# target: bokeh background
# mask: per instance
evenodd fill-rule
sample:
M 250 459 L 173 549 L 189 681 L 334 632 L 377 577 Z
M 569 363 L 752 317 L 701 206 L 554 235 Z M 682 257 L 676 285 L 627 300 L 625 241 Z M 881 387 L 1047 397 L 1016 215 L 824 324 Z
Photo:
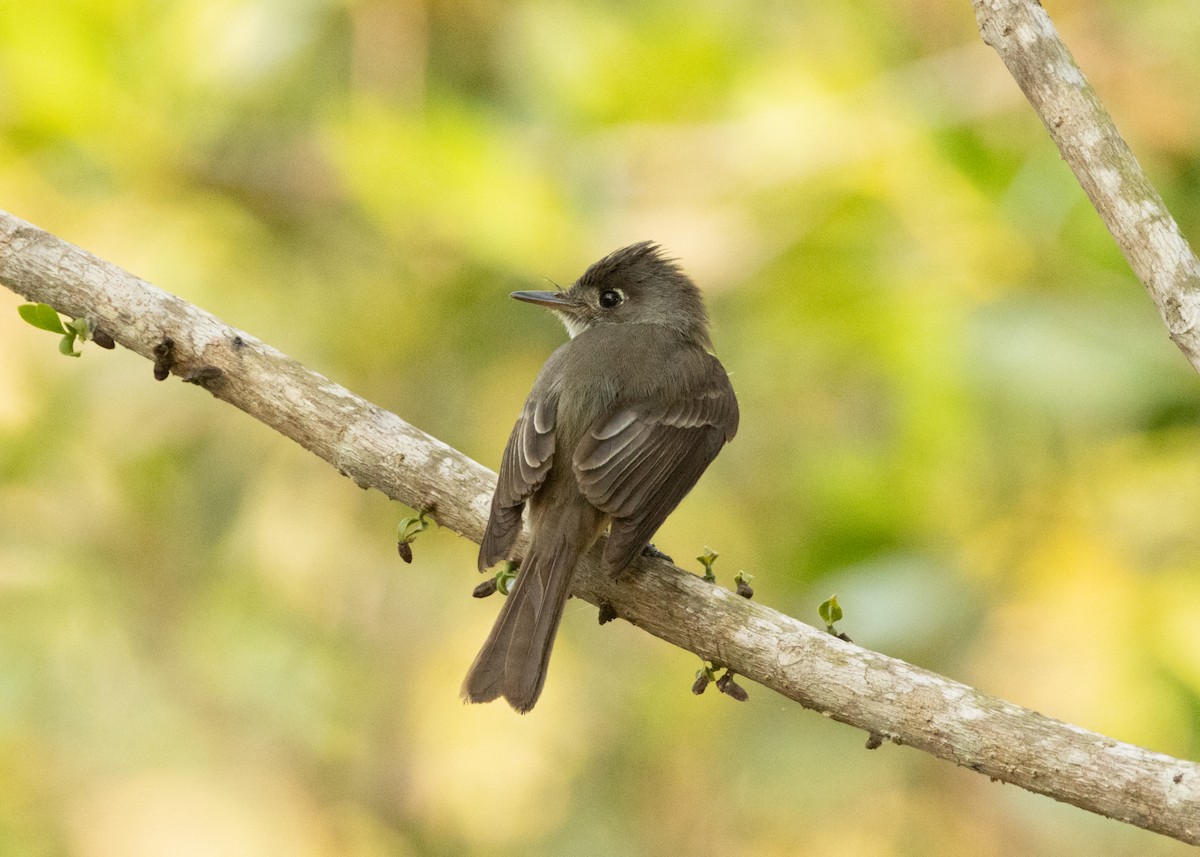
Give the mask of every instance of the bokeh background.
M 1187 759 L 1200 754 L 1200 380 L 1170 343 L 1154 309 L 997 57 L 980 42 L 968 0 L 858 0 L 848 3 L 532 0 L 41 0 L 0 10 L 0 205 L 244 328 L 493 468 L 535 371 L 565 335 L 551 316 L 507 299 L 508 290 L 569 282 L 604 252 L 645 237 L 665 243 L 707 291 L 716 345 L 742 401 L 742 430 L 655 541 L 686 565 L 706 544 L 721 552 L 717 573 L 752 572 L 760 601 L 817 624 L 816 605 L 836 591 L 855 640 L 1069 722 Z M 865 736 L 751 686 L 749 703 L 689 692 L 698 661 L 619 622 L 600 629 L 590 605 L 570 604 L 545 695 L 533 715 L 459 703 L 458 685 L 498 606 L 473 599 L 475 546 L 444 530 L 421 535 L 412 567 L 398 562 L 393 529 L 407 509 L 358 488 L 291 443 L 178 379 L 157 385 L 141 357 L 87 347 L 80 361 L 59 357 L 54 338 L 19 321 L 16 296 L 0 289 L 0 855 L 747 855 L 1182 855 L 1185 846 L 997 783 L 899 746 L 865 751 Z M 1188 236 L 1200 235 L 1200 16 L 1192 0 L 1060 0 L 1049 11 Z

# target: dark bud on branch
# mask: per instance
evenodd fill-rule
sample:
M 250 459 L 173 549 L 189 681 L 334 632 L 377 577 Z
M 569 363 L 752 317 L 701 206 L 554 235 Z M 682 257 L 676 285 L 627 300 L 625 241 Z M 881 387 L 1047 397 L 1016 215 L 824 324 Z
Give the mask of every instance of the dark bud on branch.
M 600 625 L 604 625 L 619 618 L 615 609 L 611 603 L 605 601 L 599 606 L 598 621 Z
M 165 335 L 161 342 L 153 348 L 154 361 L 153 374 L 156 381 L 163 381 L 168 377 L 174 365 L 174 339 Z
M 723 693 L 740 702 L 744 702 L 748 700 L 748 692 L 734 681 L 734 672 L 728 669 L 716 682 L 718 689 Z
M 475 587 L 472 593 L 473 598 L 483 598 L 491 596 L 496 592 L 498 587 L 497 578 L 493 576 L 487 579 Z

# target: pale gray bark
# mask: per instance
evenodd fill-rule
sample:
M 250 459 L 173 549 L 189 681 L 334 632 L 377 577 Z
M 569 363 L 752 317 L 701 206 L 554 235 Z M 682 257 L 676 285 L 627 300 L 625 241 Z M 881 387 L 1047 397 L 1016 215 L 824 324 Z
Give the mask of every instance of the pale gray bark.
M 984 41 L 996 50 L 1042 121 L 1135 273 L 1155 302 L 1173 341 L 1200 372 L 1200 263 L 1155 188 L 1151 185 L 1095 92 L 1059 36 L 1045 9 L 1035 0 L 974 0 L 975 15 Z
M 824 715 L 1026 789 L 1189 842 L 1200 843 L 1200 765 L 1153 752 L 1063 723 L 893 658 L 865 650 L 666 564 L 645 562 L 643 572 L 616 583 L 597 572 L 595 551 L 580 570 L 573 592 L 594 604 L 610 603 L 617 615 L 669 642 L 722 665 Z M 495 474 L 465 456 L 221 320 L 13 216 L 0 212 L 0 282 L 30 300 L 47 303 L 69 316 L 86 318 L 122 345 L 149 358 L 167 335 L 174 341 L 175 374 L 190 379 L 332 463 L 342 473 L 412 507 L 432 509 L 438 523 L 478 542 L 482 534 Z M 458 693 L 456 676 L 446 693 Z

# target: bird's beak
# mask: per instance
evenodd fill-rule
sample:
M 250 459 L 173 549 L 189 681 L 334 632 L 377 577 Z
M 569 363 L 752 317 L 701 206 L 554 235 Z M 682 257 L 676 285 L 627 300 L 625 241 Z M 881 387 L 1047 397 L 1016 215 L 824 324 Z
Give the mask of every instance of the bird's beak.
M 586 330 L 589 324 L 585 320 L 587 305 L 569 291 L 517 291 L 509 295 L 515 299 L 545 307 L 555 314 L 564 325 L 571 338 Z
M 510 294 L 510 297 L 521 301 L 544 306 L 553 310 L 569 312 L 576 308 L 575 302 L 571 300 L 566 292 L 534 291 L 517 291 Z

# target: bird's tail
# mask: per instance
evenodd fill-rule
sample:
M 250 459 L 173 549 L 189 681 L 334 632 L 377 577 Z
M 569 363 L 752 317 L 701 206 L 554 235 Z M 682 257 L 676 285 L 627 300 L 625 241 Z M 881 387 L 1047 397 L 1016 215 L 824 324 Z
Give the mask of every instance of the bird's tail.
M 520 713 L 528 712 L 538 699 L 544 684 L 550 655 L 579 557 L 590 543 L 580 544 L 576 528 L 545 527 L 535 539 L 487 639 L 471 667 L 463 684 L 462 695 L 465 701 L 475 703 L 492 701 L 502 696 Z

